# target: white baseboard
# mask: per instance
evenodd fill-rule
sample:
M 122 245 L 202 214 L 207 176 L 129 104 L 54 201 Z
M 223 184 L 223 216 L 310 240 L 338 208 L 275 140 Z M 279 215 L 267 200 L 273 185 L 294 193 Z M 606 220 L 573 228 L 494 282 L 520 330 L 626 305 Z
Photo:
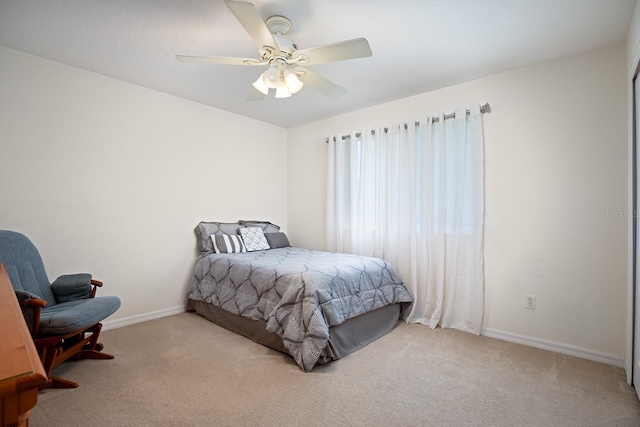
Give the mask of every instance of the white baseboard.
M 174 307 L 143 314 L 131 316 L 124 318 L 109 320 L 102 322 L 103 324 L 102 330 L 114 329 L 139 323 L 164 317 L 181 313 L 185 311 L 185 305 Z
M 485 336 L 537 348 L 577 357 L 610 365 L 615 366 L 620 368 L 624 368 L 625 359 L 613 355 L 585 348 L 574 346 L 567 344 L 529 337 L 502 331 L 483 328 L 481 334 Z

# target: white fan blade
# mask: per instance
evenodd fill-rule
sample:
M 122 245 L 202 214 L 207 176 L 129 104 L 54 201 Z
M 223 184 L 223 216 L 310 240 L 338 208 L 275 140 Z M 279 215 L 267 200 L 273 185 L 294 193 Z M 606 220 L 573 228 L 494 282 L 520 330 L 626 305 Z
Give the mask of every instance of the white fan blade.
M 372 56 L 372 53 L 368 41 L 364 38 L 350 40 L 322 46 L 299 50 L 295 52 L 294 59 L 303 55 L 308 57 L 308 61 L 300 61 L 299 64 L 306 66 L 343 60 L 353 59 Z
M 343 88 L 321 76 L 308 70 L 308 69 L 300 67 L 295 69 L 304 73 L 299 79 L 307 86 L 332 99 L 336 99 L 348 92 Z
M 262 49 L 267 46 L 278 49 L 278 46 L 271 33 L 264 22 L 262 18 L 253 4 L 248 2 L 225 0 L 227 6 L 259 48 Z
M 265 95 L 261 92 L 253 87 L 252 87 L 250 92 L 246 99 L 248 101 L 262 101 L 265 97 L 267 95 Z
M 265 65 L 265 62 L 250 58 L 228 57 L 206 56 L 198 56 L 180 55 L 176 55 L 176 57 L 180 62 L 187 63 L 207 63 L 227 65 Z

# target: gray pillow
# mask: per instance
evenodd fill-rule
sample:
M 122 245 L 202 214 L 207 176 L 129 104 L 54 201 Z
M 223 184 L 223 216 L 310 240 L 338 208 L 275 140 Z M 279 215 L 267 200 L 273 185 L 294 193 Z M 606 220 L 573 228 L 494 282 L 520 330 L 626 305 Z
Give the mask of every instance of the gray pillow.
M 272 233 L 264 233 L 267 241 L 271 249 L 287 247 L 290 247 L 290 243 L 285 233 L 281 232 L 274 232 Z
M 214 251 L 211 235 L 225 234 L 234 235 L 238 234 L 237 230 L 239 227 L 238 223 L 208 222 L 200 222 L 195 230 L 198 242 L 198 246 L 201 252 L 210 252 Z
M 267 221 L 249 220 L 239 220 L 238 222 L 241 226 L 248 227 L 258 227 L 262 228 L 264 233 L 268 233 L 277 232 L 280 230 L 280 226 L 271 223 Z

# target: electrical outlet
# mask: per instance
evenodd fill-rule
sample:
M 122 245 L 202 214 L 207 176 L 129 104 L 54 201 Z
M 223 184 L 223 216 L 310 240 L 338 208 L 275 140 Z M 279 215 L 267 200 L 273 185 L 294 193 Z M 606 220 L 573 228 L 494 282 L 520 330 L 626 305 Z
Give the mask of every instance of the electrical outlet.
M 532 295 L 526 295 L 525 298 L 525 308 L 535 310 L 536 308 L 536 297 Z

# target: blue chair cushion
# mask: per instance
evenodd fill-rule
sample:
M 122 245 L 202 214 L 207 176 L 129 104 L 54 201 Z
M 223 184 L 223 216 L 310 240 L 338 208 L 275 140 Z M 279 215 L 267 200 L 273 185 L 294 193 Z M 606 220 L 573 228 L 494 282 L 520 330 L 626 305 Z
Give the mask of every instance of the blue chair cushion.
M 84 329 L 101 321 L 112 314 L 117 311 L 121 304 L 120 298 L 113 296 L 102 296 L 100 297 L 70 301 L 53 305 L 53 306 L 42 309 L 40 320 L 40 334 L 45 335 L 60 335 L 75 331 Z
M 92 279 L 91 274 L 85 273 L 80 273 L 78 274 L 69 274 L 58 277 L 51 285 L 51 289 L 55 297 L 57 303 L 61 303 L 84 298 L 89 298 L 92 292 L 91 278 Z

